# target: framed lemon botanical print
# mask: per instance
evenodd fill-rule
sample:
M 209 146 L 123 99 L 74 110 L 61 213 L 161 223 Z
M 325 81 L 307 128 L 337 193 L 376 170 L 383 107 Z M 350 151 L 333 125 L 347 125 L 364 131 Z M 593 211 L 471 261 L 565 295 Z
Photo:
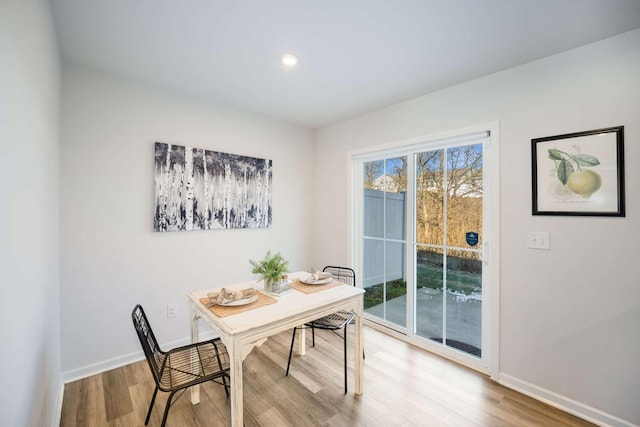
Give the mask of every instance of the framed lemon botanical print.
M 532 211 L 533 215 L 611 216 L 625 217 L 624 190 L 624 126 L 613 127 L 547 137 L 532 139 L 532 194 L 533 198 Z

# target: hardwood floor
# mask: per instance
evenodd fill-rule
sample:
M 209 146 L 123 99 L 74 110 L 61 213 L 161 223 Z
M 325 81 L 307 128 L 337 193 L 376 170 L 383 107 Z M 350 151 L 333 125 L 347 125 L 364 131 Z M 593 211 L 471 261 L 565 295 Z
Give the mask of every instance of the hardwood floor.
M 353 368 L 349 372 L 349 394 L 343 395 L 342 339 L 329 331 L 319 331 L 316 335 L 316 347 L 309 349 L 304 357 L 294 356 L 289 377 L 284 376 L 291 336 L 290 332 L 279 334 L 251 352 L 244 362 L 244 405 L 246 426 L 293 427 L 316 426 L 562 426 L 588 426 L 592 424 L 495 383 L 478 373 L 406 344 L 369 328 L 365 328 L 365 347 L 364 394 L 359 397 L 353 395 Z M 65 385 L 61 427 L 108 426 L 143 426 L 154 385 L 146 360 Z M 201 404 L 191 405 L 188 392 L 176 400 L 169 413 L 167 426 L 177 427 L 230 425 L 229 402 L 221 385 L 208 383 L 201 387 Z M 167 394 L 159 392 L 149 426 L 159 426 Z

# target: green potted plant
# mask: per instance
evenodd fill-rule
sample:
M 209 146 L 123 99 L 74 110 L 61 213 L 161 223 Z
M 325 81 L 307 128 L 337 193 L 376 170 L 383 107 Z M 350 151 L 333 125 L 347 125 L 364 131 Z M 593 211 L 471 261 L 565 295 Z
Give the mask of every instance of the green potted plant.
M 257 262 L 249 259 L 250 264 L 253 266 L 252 273 L 261 275 L 259 279 L 264 281 L 264 287 L 265 291 L 273 293 L 282 293 L 280 292 L 276 292 L 275 288 L 278 282 L 282 280 L 284 275 L 288 272 L 288 261 L 284 259 L 279 252 L 272 255 L 268 250 L 263 260 Z

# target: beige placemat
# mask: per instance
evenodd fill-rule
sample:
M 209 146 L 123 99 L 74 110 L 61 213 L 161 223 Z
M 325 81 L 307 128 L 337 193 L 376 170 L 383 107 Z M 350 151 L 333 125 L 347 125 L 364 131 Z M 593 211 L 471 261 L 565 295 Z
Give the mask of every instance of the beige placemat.
M 216 305 L 209 307 L 210 311 L 219 317 L 225 317 L 241 313 L 265 306 L 273 304 L 278 301 L 274 298 L 259 291 L 258 292 L 258 300 L 250 304 L 239 306 L 226 306 Z M 210 298 L 200 298 L 200 302 L 205 305 L 210 301 Z
M 292 288 L 306 294 L 310 294 L 318 292 L 339 286 L 344 285 L 344 283 L 339 281 L 334 281 L 330 283 L 323 285 L 310 285 L 302 283 L 299 279 L 292 279 Z

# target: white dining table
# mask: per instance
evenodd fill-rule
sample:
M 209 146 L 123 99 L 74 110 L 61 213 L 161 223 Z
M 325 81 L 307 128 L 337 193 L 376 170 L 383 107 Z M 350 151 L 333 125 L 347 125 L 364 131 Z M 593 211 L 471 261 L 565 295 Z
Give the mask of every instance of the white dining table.
M 363 289 L 347 285 L 333 287 L 309 294 L 293 289 L 289 293 L 276 297 L 276 303 L 259 307 L 254 309 L 224 317 L 218 317 L 201 303 L 199 299 L 207 297 L 207 293 L 223 288 L 236 290 L 254 287 L 262 291 L 260 284 L 253 280 L 187 293 L 190 308 L 191 342 L 199 342 L 199 319 L 201 319 L 217 333 L 227 349 L 230 361 L 230 374 L 231 426 L 236 427 L 243 426 L 243 360 L 256 345 L 260 345 L 271 336 L 340 310 L 351 310 L 355 312 L 355 392 L 356 396 L 362 394 L 363 352 Z M 191 391 L 192 405 L 200 402 L 199 386 L 192 386 Z M 309 273 L 301 272 L 289 273 L 289 278 L 294 279 L 306 277 Z M 304 355 L 304 335 L 298 340 L 298 353 Z

